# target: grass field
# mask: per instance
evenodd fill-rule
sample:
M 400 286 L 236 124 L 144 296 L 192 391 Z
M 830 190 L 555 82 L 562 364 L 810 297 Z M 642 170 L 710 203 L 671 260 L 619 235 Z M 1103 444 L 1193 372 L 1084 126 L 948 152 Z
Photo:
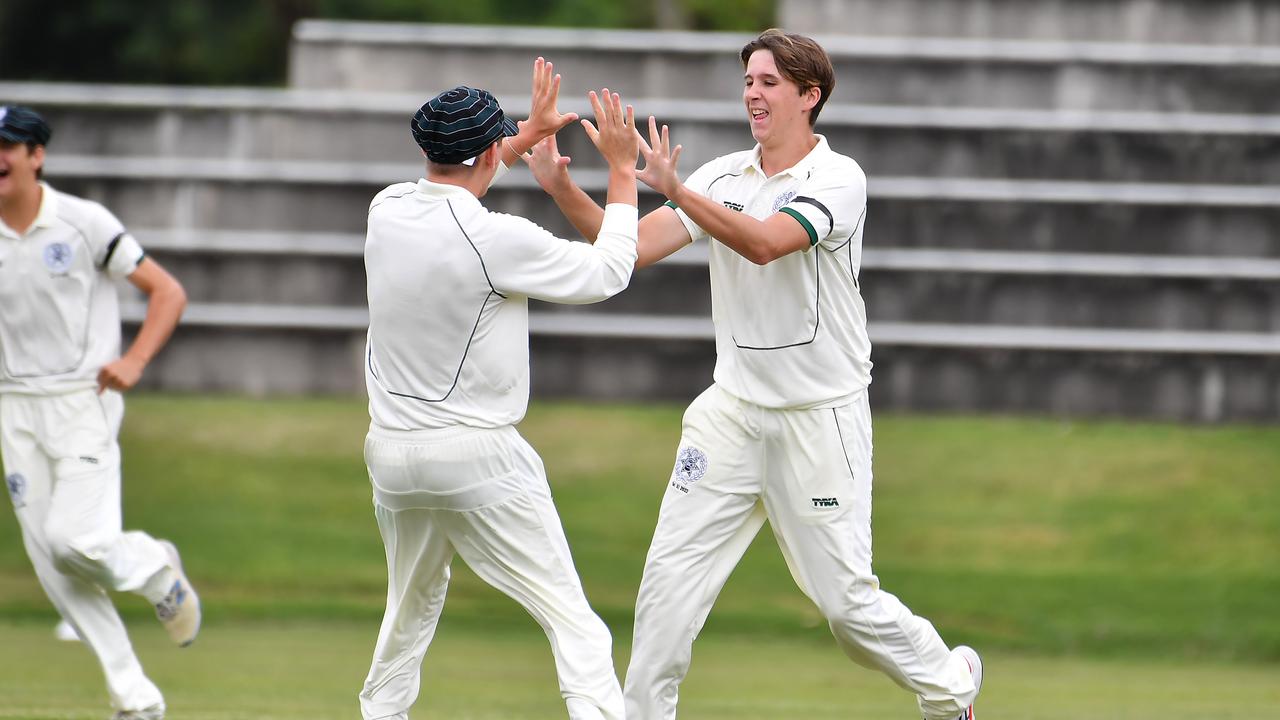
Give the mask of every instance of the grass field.
M 991 659 L 982 718 L 1280 718 L 1280 428 L 1179 426 L 991 418 L 882 416 L 876 419 L 876 564 L 883 586 L 935 622 L 949 642 L 975 644 Z M 365 673 L 385 594 L 383 559 L 359 451 L 367 419 L 362 402 L 346 400 L 261 401 L 141 395 L 131 398 L 124 434 L 126 525 L 176 539 L 207 604 L 206 631 L 190 651 L 170 650 L 140 600 L 119 597 L 148 669 L 166 692 L 174 719 L 354 717 L 353 697 Z M 697 645 L 681 706 L 683 718 L 914 718 L 908 694 L 841 659 L 816 612 L 795 588 L 766 530 L 732 577 Z M 678 434 L 680 408 L 535 405 L 521 430 L 542 453 L 588 595 L 614 631 L 623 667 L 636 584 Z M 545 638 L 515 604 L 478 581 L 458 563 L 439 639 L 427 661 L 420 718 L 561 718 Z M 106 706 L 98 672 L 85 649 L 51 641 L 52 611 L 30 572 L 11 513 L 0 513 L 0 718 L 97 718 Z

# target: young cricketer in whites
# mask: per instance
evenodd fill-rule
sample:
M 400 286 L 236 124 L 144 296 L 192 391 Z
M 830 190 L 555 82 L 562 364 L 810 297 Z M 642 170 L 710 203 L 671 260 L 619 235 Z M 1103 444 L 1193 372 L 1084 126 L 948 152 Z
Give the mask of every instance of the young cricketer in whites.
M 571 720 L 623 720 L 623 700 L 612 662 L 610 632 L 589 606 L 576 572 L 540 458 L 516 430 L 529 399 L 528 298 L 564 303 L 596 303 L 626 288 L 637 256 L 636 160 L 639 140 L 631 110 L 606 90 L 592 97 L 598 128 L 583 120 L 588 135 L 609 165 L 608 205 L 594 246 L 557 238 L 525 218 L 490 212 L 480 203 L 494 177 L 533 145 L 577 118 L 557 111 L 559 79 L 541 58 L 535 62 L 532 111 L 518 131 L 489 92 L 462 86 L 433 97 L 413 116 L 412 133 L 427 159 L 425 179 L 388 186 L 370 204 L 365 252 L 370 320 L 365 368 L 371 419 L 365 450 L 377 521 L 385 543 L 389 578 L 388 604 L 360 702 L 364 720 L 404 720 L 418 694 L 421 663 L 439 622 L 455 553 L 482 579 L 520 603 L 543 628 L 551 642 L 561 693 Z
M 948 648 L 931 624 L 881 589 L 871 567 L 872 432 L 867 394 L 871 365 L 865 310 L 858 283 L 866 205 L 866 178 L 856 161 L 836 152 L 812 129 L 835 84 L 827 53 L 810 38 L 769 29 L 742 48 L 744 106 L 756 147 L 707 162 L 681 183 L 675 166 L 681 151 L 651 116 L 642 180 L 669 200 L 639 222 L 639 267 L 651 264 L 693 241 L 708 240 L 717 358 L 713 383 L 686 410 L 675 466 L 666 488 L 637 599 L 633 648 L 624 688 L 628 720 L 669 720 L 675 717 L 679 685 L 689 669 L 692 644 L 723 584 L 767 518 L 796 583 L 823 613 L 840 648 L 855 662 L 881 671 L 915 695 L 926 720 L 970 720 L 983 673 L 978 655 L 968 647 Z M 601 209 L 572 182 L 551 138 L 526 158 L 543 186 L 578 229 L 591 239 L 600 228 Z
M 52 129 L 38 113 L 22 106 L 0 106 L 0 445 L 6 480 L 30 560 L 50 600 L 101 662 L 116 720 L 161 720 L 166 710 L 161 693 L 144 673 L 106 590 L 134 592 L 148 599 L 173 640 L 184 647 L 195 639 L 201 619 L 199 600 L 186 578 L 173 544 L 138 531 L 122 531 L 120 450 L 116 439 L 124 411 L 121 393 L 133 387 L 171 334 L 186 304 L 181 285 L 144 252 L 119 221 L 100 204 L 60 192 L 40 180 Z M 146 317 L 128 351 L 122 356 L 116 279 L 126 279 L 149 297 Z

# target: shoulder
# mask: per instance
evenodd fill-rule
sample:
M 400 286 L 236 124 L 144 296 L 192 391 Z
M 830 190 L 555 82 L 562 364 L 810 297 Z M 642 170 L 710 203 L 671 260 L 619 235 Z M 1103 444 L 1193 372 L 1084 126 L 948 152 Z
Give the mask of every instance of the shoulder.
M 380 205 L 389 200 L 393 200 L 405 197 L 414 193 L 417 187 L 417 182 L 407 181 L 393 184 L 385 188 L 374 196 L 370 203 L 369 210 L 372 211 L 376 206 Z
M 98 202 L 66 193 L 46 185 L 45 189 L 53 194 L 56 210 L 56 214 L 59 219 L 74 225 L 79 225 L 105 219 L 115 219 L 113 214 Z
M 829 150 L 814 160 L 807 183 L 815 192 L 834 193 L 847 197 L 851 201 L 864 202 L 867 194 L 867 179 L 865 173 L 858 163 L 850 157 Z
M 696 172 L 701 173 L 727 174 L 740 173 L 753 164 L 755 150 L 744 150 L 717 157 L 703 164 Z
M 52 192 L 55 205 L 55 216 L 59 222 L 64 223 L 83 235 L 91 242 L 105 242 L 124 231 L 122 223 L 103 205 L 95 201 L 66 193 L 46 185 L 46 191 Z

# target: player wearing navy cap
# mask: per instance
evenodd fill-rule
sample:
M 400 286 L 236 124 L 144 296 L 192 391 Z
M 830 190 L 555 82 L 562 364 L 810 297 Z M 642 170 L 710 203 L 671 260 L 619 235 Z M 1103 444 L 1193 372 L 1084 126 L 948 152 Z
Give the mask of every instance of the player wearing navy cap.
M 377 521 L 385 543 L 389 580 L 387 608 L 360 701 L 365 720 L 405 719 L 418 694 L 421 663 L 439 622 L 455 553 L 484 580 L 520 603 L 547 632 L 569 717 L 574 720 L 623 720 L 623 701 L 613 665 L 609 630 L 590 608 L 577 575 L 539 456 L 513 427 L 524 417 L 529 397 L 528 298 L 564 303 L 596 303 L 626 288 L 636 257 L 637 216 L 635 174 L 638 140 L 631 111 L 607 90 L 592 97 L 598 128 L 583 120 L 588 134 L 609 165 L 608 204 L 594 245 L 560 239 L 525 219 L 488 211 L 481 202 L 492 180 L 534 144 L 577 118 L 557 111 L 559 78 L 541 58 L 535 62 L 532 111 L 518 132 L 491 93 L 462 85 L 435 96 L 412 116 L 411 130 L 426 159 L 426 178 L 387 187 L 370 204 L 365 252 L 370 318 L 365 364 L 371 422 L 364 447 Z
M 136 592 L 151 602 L 173 641 L 186 646 L 196 637 L 201 609 L 172 543 L 122 529 L 120 457 L 117 435 L 124 411 L 121 393 L 132 388 L 171 334 L 186 304 L 182 285 L 146 254 L 119 221 L 100 204 L 57 191 L 41 179 L 51 128 L 37 112 L 23 106 L 0 106 L 0 447 L 7 486 L 31 561 L 48 597 L 100 660 L 118 720 L 159 720 L 166 711 L 161 693 L 144 673 L 106 590 Z M 146 317 L 128 351 L 121 355 L 120 319 L 115 284 L 116 279 L 126 279 L 149 297 Z

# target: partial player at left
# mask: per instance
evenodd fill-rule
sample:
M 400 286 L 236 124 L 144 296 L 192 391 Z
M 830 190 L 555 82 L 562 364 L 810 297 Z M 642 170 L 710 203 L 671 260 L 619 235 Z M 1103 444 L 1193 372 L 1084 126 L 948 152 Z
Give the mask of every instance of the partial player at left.
M 140 247 L 115 216 L 98 203 L 60 192 L 41 180 L 52 129 L 39 113 L 23 106 L 0 106 L 0 447 L 6 483 L 35 573 L 53 604 L 100 661 L 117 720 L 163 719 L 166 704 L 159 690 L 145 674 L 106 590 L 134 592 L 150 602 L 172 640 L 184 647 L 195 639 L 201 619 L 200 603 L 172 544 L 139 531 L 123 531 L 121 501 L 121 459 L 117 436 L 123 416 L 122 393 L 137 385 L 147 365 L 170 337 L 187 303 L 183 287 Z M 120 316 L 115 281 L 125 278 L 148 298 L 146 317 L 128 350 L 121 356 Z

